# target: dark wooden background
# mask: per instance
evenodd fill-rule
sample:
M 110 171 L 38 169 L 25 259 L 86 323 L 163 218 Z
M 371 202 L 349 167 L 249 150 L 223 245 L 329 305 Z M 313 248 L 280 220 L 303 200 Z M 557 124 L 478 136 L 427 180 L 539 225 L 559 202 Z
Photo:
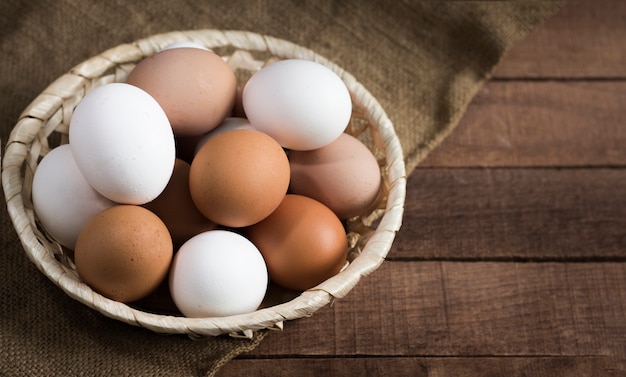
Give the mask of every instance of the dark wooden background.
M 515 46 L 499 64 L 493 76 L 472 101 L 456 130 L 409 176 L 405 219 L 387 261 L 345 298 L 307 318 L 286 323 L 284 332 L 272 332 L 257 349 L 230 362 L 220 371 L 221 376 L 528 376 L 626 376 L 626 119 L 626 2 L 574 1 Z

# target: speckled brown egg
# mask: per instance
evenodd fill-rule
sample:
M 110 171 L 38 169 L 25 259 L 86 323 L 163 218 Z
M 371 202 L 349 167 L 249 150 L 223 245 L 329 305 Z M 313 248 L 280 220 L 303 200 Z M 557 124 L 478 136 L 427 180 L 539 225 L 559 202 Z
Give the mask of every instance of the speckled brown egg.
M 362 142 L 349 134 L 343 133 L 338 139 L 326 146 L 315 150 L 303 151 L 291 151 L 289 155 L 291 173 L 290 192 L 314 198 L 327 206 L 341 219 L 347 219 L 352 217 L 369 213 L 379 197 L 382 182 L 380 168 L 374 155 Z
M 280 145 L 269 136 L 259 131 L 247 129 L 237 129 L 222 133 L 208 140 L 198 151 L 191 165 L 189 181 L 191 196 L 196 207 L 208 218 L 218 224 L 230 227 L 244 227 L 262 220 L 278 207 L 286 193 L 289 183 L 289 164 L 286 154 Z
M 74 257 L 77 272 L 81 279 L 94 290 L 111 299 L 122 302 L 134 301 L 144 297 L 156 289 L 166 277 L 173 257 L 172 240 L 164 223 L 152 212 L 142 207 L 133 205 L 119 205 L 107 209 L 94 216 L 81 231 L 77 240 Z
M 154 97 L 166 113 L 176 135 L 198 135 L 209 131 L 221 123 L 223 119 L 230 115 L 235 102 L 237 87 L 237 81 L 234 72 L 220 56 L 211 51 L 195 48 L 175 48 L 161 51 L 140 61 L 128 75 L 126 82 L 144 90 Z
M 197 209 L 192 200 L 189 188 L 189 177 L 190 165 L 181 159 L 176 159 L 172 176 L 168 184 L 162 193 L 155 200 L 144 205 L 144 207 L 150 210 L 158 216 L 164 223 L 167 227 L 171 235 L 175 250 L 179 247 L 186 241 L 192 237 L 202 232 L 214 229 L 216 225 L 212 221 L 207 218 Z
M 333 212 L 322 204 L 315 200 L 304 196 L 288 194 L 274 212 L 262 221 L 244 229 L 244 233 L 255 244 L 262 254 L 266 262 L 271 280 L 284 287 L 296 290 L 307 290 L 319 284 L 338 273 L 346 263 L 348 246 L 346 233 L 341 222 Z

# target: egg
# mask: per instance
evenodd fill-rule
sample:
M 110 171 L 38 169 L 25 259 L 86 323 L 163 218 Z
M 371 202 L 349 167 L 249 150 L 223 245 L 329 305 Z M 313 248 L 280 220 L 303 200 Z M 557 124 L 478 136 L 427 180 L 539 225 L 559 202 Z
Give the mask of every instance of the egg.
M 173 132 L 167 117 L 159 105 L 148 93 L 134 86 L 123 83 L 111 83 L 96 88 L 86 94 L 76 107 L 70 120 L 69 143 L 77 166 L 89 184 L 102 195 L 115 202 L 125 204 L 143 204 L 156 198 L 166 186 L 171 176 L 175 160 L 175 142 Z
M 296 290 L 306 290 L 312 288 L 338 273 L 346 263 L 348 246 L 346 234 L 342 224 L 335 214 L 324 205 L 313 199 L 300 195 L 288 194 L 274 212 L 262 221 L 244 229 L 244 233 L 259 249 L 265 260 L 271 280 L 284 287 Z
M 254 128 L 266 133 L 274 138 L 285 148 L 295 150 L 307 150 L 320 148 L 335 140 L 345 129 L 351 117 L 352 105 L 349 91 L 339 76 L 322 64 L 302 59 L 288 59 L 275 62 L 261 69 L 250 77 L 243 90 L 242 103 L 246 116 Z
M 254 129 L 248 120 L 244 118 L 236 117 L 228 117 L 216 128 L 201 136 L 198 141 L 195 149 L 195 153 L 210 139 L 224 132 L 233 130 L 238 129 Z
M 73 250 L 80 231 L 91 217 L 103 210 L 116 204 L 100 194 L 89 185 L 76 165 L 70 146 L 66 144 L 55 148 L 45 155 L 37 167 L 34 176 L 32 186 L 32 197 L 34 209 L 38 219 L 49 234 L 62 245 Z
M 205 133 L 218 126 L 225 118 L 231 114 L 235 101 L 237 86 L 237 81 L 234 72 L 222 58 L 213 52 L 197 48 L 181 47 L 161 51 L 140 61 L 132 70 L 127 77 L 126 82 L 141 88 L 154 97 L 164 110 L 168 117 L 176 135 L 197 135 Z
M 225 230 L 212 230 L 195 236 L 186 242 L 177 253 L 173 261 L 169 277 L 171 295 L 178 309 L 187 317 L 210 317 L 243 314 L 256 310 L 263 300 L 268 284 L 268 277 L 265 263 L 258 249 L 246 238 L 236 233 Z
M 186 241 L 197 234 L 215 228 L 215 224 L 204 216 L 200 212 L 193 203 L 189 189 L 189 177 L 190 165 L 181 159 L 177 159 L 175 164 L 173 173 L 169 183 L 161 194 L 154 200 L 144 205 L 144 207 L 150 210 L 158 216 L 168 228 L 174 244 L 175 250 L 179 247 Z
M 291 171 L 290 192 L 314 198 L 327 206 L 341 219 L 346 219 L 371 212 L 372 208 L 376 203 L 381 189 L 381 173 L 377 160 L 370 150 L 358 139 L 344 132 L 338 139 L 326 146 L 315 150 L 307 151 L 291 151 L 289 158 Z
M 189 179 L 191 197 L 197 208 L 208 218 L 218 224 L 230 227 L 244 227 L 262 220 L 278 207 L 287 191 L 289 183 L 289 163 L 285 152 L 275 140 L 260 131 L 245 129 L 237 129 L 220 134 L 207 141 L 197 153 L 191 164 Z
M 152 212 L 140 206 L 130 205 L 117 205 L 104 210 L 94 216 L 85 226 L 77 239 L 74 258 L 77 272 L 80 278 L 94 290 L 111 299 L 122 302 L 129 302 L 143 298 L 156 289 L 167 276 L 173 256 L 172 240 L 164 223 Z

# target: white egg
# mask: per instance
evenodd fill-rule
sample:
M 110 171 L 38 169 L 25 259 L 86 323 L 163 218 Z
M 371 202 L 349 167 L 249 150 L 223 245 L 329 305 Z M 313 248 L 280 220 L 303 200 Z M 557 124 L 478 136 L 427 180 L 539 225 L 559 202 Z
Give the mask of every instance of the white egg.
M 351 116 L 352 104 L 349 91 L 338 75 L 324 65 L 311 61 L 296 59 L 289 59 L 272 63 L 254 74 L 246 84 L 243 91 L 242 100 L 245 113 L 253 127 L 271 136 L 286 148 L 296 150 L 310 150 L 322 147 L 337 139 L 347 126 Z
M 207 141 L 220 134 L 231 130 L 240 129 L 254 129 L 251 125 L 247 119 L 238 117 L 229 117 L 224 120 L 219 126 L 201 136 L 196 146 L 195 153 L 199 152 L 198 151 Z
M 236 233 L 224 230 L 213 230 L 196 235 L 182 245 L 176 254 L 171 267 L 169 281 L 171 295 L 178 309 L 187 317 L 212 317 L 242 314 L 254 311 L 259 307 L 266 293 L 268 282 L 267 269 L 263 258 L 256 246 L 246 238 Z
M 35 212 L 41 224 L 52 237 L 63 246 L 73 250 L 78 236 L 86 223 L 97 213 L 116 204 L 95 191 L 87 182 L 76 165 L 69 145 L 65 144 L 58 147 L 49 152 L 42 160 L 35 171 L 32 187 L 32 199 Z
M 91 91 L 79 102 L 70 120 L 69 137 L 70 145 L 78 167 L 89 184 L 97 191 L 106 197 L 116 202 L 126 204 L 144 204 L 156 198 L 166 186 L 172 174 L 175 161 L 175 144 L 173 131 L 165 113 L 155 99 L 142 89 L 123 83 L 113 83 L 101 86 Z

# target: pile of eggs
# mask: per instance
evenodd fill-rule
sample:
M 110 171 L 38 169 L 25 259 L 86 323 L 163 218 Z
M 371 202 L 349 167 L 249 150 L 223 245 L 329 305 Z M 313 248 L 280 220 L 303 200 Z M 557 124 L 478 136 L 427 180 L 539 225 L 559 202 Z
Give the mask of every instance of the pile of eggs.
M 105 84 L 88 92 L 77 105 L 70 120 L 69 143 L 56 147 L 43 157 L 35 172 L 32 187 L 33 206 L 41 225 L 63 248 L 72 251 L 77 274 L 90 288 L 115 301 L 130 303 L 140 301 L 165 286 L 178 311 L 188 317 L 205 317 L 241 314 L 257 310 L 267 294 L 269 282 L 296 291 L 308 290 L 338 273 L 346 264 L 348 243 L 343 220 L 369 213 L 379 198 L 381 182 L 379 165 L 368 147 L 345 132 L 353 110 L 350 94 L 342 80 L 327 67 L 311 61 L 296 59 L 278 61 L 258 70 L 239 89 L 235 73 L 218 54 L 196 45 L 172 46 L 140 61 L 129 74 L 125 82 Z

